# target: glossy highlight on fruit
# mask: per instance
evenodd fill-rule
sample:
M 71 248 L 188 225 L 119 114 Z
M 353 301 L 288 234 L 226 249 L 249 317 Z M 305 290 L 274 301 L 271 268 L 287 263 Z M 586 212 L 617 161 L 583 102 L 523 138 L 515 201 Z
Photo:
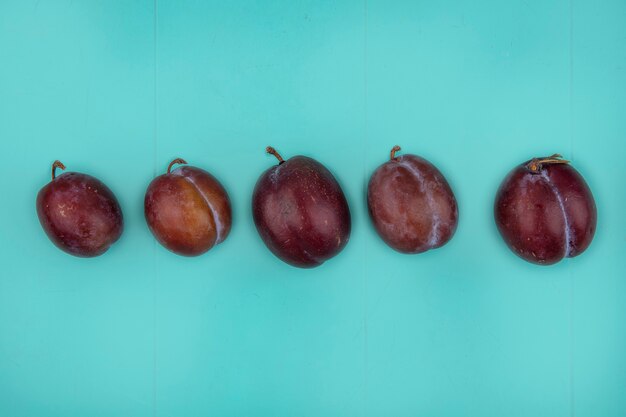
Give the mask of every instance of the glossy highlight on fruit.
M 64 170 L 65 166 L 59 161 L 55 161 L 52 166 L 52 180 L 40 190 L 37 196 L 36 205 L 38 217 L 44 230 L 52 242 L 63 251 L 78 257 L 96 257 L 107 251 L 110 246 L 120 238 L 123 230 L 123 218 L 121 209 L 116 198 L 110 189 L 103 183 L 90 175 L 73 172 L 66 172 L 56 177 L 56 169 L 60 168 Z
M 497 193 L 494 208 L 495 220 L 500 233 L 511 250 L 520 257 L 530 262 L 543 265 L 553 264 L 564 258 L 578 256 L 588 247 L 592 240 L 596 229 L 597 213 L 593 196 L 583 177 L 565 160 L 558 153 L 548 157 L 531 159 L 513 169 L 503 181 Z
M 285 161 L 271 146 L 265 150 L 278 159 L 279 164 L 265 171 L 260 177 L 255 186 L 252 199 L 253 218 L 257 229 L 266 246 L 279 258 L 290 265 L 303 268 L 315 267 L 338 254 L 347 244 L 351 229 L 351 220 L 349 208 L 342 189 L 328 169 L 314 159 L 303 156 L 296 156 Z
M 419 156 L 407 154 L 396 157 L 396 152 L 400 150 L 400 146 L 393 146 L 390 155 L 390 160 L 378 167 L 372 175 L 368 184 L 367 197 L 369 214 L 377 233 L 390 247 L 402 253 L 415 254 L 443 246 L 451 239 L 456 230 L 458 221 L 458 209 L 455 197 L 446 179 L 434 165 Z
M 181 166 L 172 171 L 172 166 L 176 164 L 187 164 L 183 159 L 177 158 L 170 163 L 166 173 L 155 178 L 147 188 L 144 201 L 144 212 L 147 223 L 155 238 L 167 249 L 177 254 L 185 256 L 195 256 L 205 253 L 214 246 L 224 241 L 230 232 L 232 218 L 230 201 L 226 191 L 216 178 L 206 171 L 192 166 Z

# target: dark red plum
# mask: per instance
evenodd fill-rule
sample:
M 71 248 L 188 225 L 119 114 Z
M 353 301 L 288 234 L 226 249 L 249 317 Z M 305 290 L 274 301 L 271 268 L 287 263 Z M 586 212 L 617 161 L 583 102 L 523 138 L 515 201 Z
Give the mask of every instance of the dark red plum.
M 110 189 L 103 183 L 90 175 L 68 171 L 56 177 L 55 173 L 57 168 L 66 169 L 60 161 L 55 161 L 52 166 L 52 180 L 40 190 L 37 196 L 36 205 L 38 217 L 44 230 L 52 242 L 62 250 L 72 255 L 80 257 L 96 257 L 107 251 L 110 246 L 120 238 L 123 230 L 123 218 L 121 209 L 116 198 Z
M 303 268 L 315 267 L 338 254 L 347 244 L 351 229 L 351 220 L 349 208 L 342 189 L 329 170 L 312 158 L 301 156 L 295 156 L 285 161 L 273 148 L 269 147 L 265 150 L 276 157 L 280 163 L 262 173 L 253 191 L 252 204 L 253 218 L 257 229 L 266 246 L 279 258 L 290 265 Z
M 232 219 L 230 200 L 226 191 L 216 178 L 206 171 L 192 166 L 181 166 L 172 171 L 173 164 L 187 164 L 183 159 L 176 159 L 169 164 L 166 173 L 155 178 L 150 184 L 146 192 L 144 202 L 145 216 L 148 226 L 155 237 L 164 247 L 177 254 L 185 256 L 195 256 L 205 253 L 214 246 L 224 241 L 230 232 Z
M 419 156 L 407 154 L 396 157 L 396 152 L 400 150 L 400 146 L 394 146 L 391 151 L 389 160 L 377 168 L 371 177 L 368 185 L 367 196 L 369 214 L 377 233 L 390 247 L 402 253 L 415 254 L 441 247 L 449 241 L 456 231 L 458 220 L 458 209 L 455 197 L 446 179 L 434 165 Z
M 574 257 L 584 252 L 591 242 L 596 229 L 597 213 L 593 196 L 583 177 L 565 160 L 558 153 L 549 157 L 535 158 L 514 168 L 502 182 L 496 196 L 494 209 L 495 220 L 500 233 L 511 250 L 520 257 L 535 264 L 546 265 L 554 264 L 564 258 Z

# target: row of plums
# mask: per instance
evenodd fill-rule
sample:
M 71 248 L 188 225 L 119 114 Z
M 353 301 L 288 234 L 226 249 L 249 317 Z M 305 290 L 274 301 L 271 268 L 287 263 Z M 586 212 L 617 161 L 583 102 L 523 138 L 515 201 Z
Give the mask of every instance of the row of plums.
M 574 257 L 583 252 L 591 242 L 596 228 L 596 207 L 590 190 L 583 178 L 566 160 L 556 154 L 549 157 L 531 159 L 514 168 L 503 181 L 496 195 L 494 213 L 497 226 L 504 240 L 514 253 L 527 261 L 544 265 L 554 264 L 565 257 Z M 256 183 L 252 198 L 252 214 L 258 233 L 270 251 L 286 263 L 303 268 L 315 267 L 338 254 L 347 244 L 351 229 L 350 211 L 342 189 L 330 171 L 316 160 L 301 155 L 285 160 L 270 146 L 266 151 L 278 158 L 278 164 L 265 171 Z M 455 197 L 443 174 L 428 161 L 416 155 L 395 156 L 400 147 L 394 146 L 389 159 L 375 170 L 368 183 L 367 200 L 370 217 L 377 232 L 390 247 L 402 253 L 415 254 L 443 246 L 453 237 L 458 223 L 458 209 Z M 228 194 L 218 180 L 207 171 L 188 165 L 181 159 L 175 159 L 168 167 L 166 173 L 155 178 L 148 187 L 144 200 L 146 221 L 155 238 L 170 251 L 185 256 L 200 255 L 226 239 L 231 229 L 232 217 Z M 123 233 L 123 215 L 117 199 L 106 185 L 92 176 L 71 172 L 55 175 L 56 168 L 66 169 L 61 162 L 55 161 L 52 167 L 52 181 L 42 188 L 37 197 L 37 213 L 43 228 L 54 244 L 66 252 L 79 257 L 91 257 L 103 254 Z M 175 164 L 184 164 L 173 170 Z

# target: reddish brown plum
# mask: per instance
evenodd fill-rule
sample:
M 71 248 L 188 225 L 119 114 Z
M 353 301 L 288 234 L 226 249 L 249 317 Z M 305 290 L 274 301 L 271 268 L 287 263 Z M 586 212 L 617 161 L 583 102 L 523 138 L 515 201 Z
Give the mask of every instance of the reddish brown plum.
M 56 168 L 66 169 L 60 161 L 55 161 L 52 167 L 52 181 L 42 188 L 37 195 L 36 205 L 38 217 L 44 230 L 52 242 L 60 249 L 72 255 L 79 257 L 96 257 L 107 251 L 110 246 L 120 238 L 123 230 L 123 218 L 121 209 L 117 200 L 112 192 L 104 183 L 93 177 L 82 173 L 70 172 L 55 176 Z
M 532 159 L 514 168 L 502 182 L 496 196 L 494 208 L 495 219 L 498 229 L 506 243 L 513 252 L 527 261 L 542 265 L 553 264 L 566 257 L 574 257 L 580 254 L 589 246 L 595 233 L 597 217 L 596 207 L 591 191 L 581 175 L 559 155 L 555 154 L 549 157 Z
M 349 208 L 342 189 L 329 170 L 315 160 L 304 156 L 296 156 L 284 161 L 273 148 L 268 147 L 267 152 L 278 158 L 279 164 L 265 171 L 261 176 L 255 186 L 252 199 L 253 218 L 257 229 L 266 246 L 279 258 L 290 265 L 303 268 L 315 267 L 338 254 L 347 244 L 351 229 L 351 218 Z
M 446 179 L 436 167 L 426 160 L 418 156 L 409 154 L 396 157 L 395 153 L 400 150 L 400 146 L 394 146 L 390 154 L 390 160 L 378 167 L 371 177 L 368 185 L 367 196 L 369 214 L 377 233 L 390 247 L 402 253 L 415 254 L 443 246 L 451 239 L 456 230 L 458 221 L 458 209 L 455 197 Z
M 195 256 L 205 253 L 214 246 L 224 241 L 230 232 L 232 215 L 230 201 L 226 191 L 216 178 L 206 171 L 192 166 L 182 166 L 172 171 L 173 164 L 187 164 L 183 159 L 175 159 L 168 167 L 166 173 L 155 178 L 150 184 L 146 192 L 144 203 L 145 217 L 148 225 L 155 238 L 167 249 L 177 254 L 185 256 Z

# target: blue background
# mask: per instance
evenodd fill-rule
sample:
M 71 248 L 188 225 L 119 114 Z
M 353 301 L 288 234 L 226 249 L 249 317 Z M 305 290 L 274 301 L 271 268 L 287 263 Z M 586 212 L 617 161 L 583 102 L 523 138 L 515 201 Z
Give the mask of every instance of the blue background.
M 0 415 L 5 416 L 475 416 L 624 416 L 626 412 L 626 223 L 624 215 L 626 169 L 626 3 L 622 1 L 240 1 L 1 1 L 0 6 L 0 140 L 2 200 L 0 213 Z M 531 265 L 514 256 L 500 239 L 492 218 L 493 197 L 501 180 L 516 163 L 558 151 L 584 175 L 595 195 L 600 217 L 595 241 L 583 255 L 548 268 Z M 276 161 L 263 150 L 270 143 L 286 157 L 304 153 L 326 164 L 341 182 L 353 213 L 353 234 L 345 251 L 318 269 L 298 270 L 280 262 L 262 244 L 251 221 L 250 198 L 257 176 Z M 447 177 L 459 201 L 460 224 L 454 239 L 444 248 L 415 256 L 398 255 L 383 244 L 368 222 L 364 194 L 367 179 L 395 143 L 434 162 Z M 229 190 L 235 212 L 231 237 L 204 256 L 191 259 L 175 256 L 156 244 L 142 219 L 145 186 L 176 156 L 213 172 Z M 35 194 L 49 179 L 49 166 L 57 157 L 73 170 L 98 176 L 114 190 L 125 212 L 125 235 L 101 258 L 80 260 L 60 252 L 46 239 L 35 214 Z

